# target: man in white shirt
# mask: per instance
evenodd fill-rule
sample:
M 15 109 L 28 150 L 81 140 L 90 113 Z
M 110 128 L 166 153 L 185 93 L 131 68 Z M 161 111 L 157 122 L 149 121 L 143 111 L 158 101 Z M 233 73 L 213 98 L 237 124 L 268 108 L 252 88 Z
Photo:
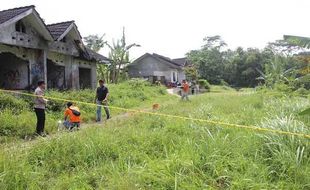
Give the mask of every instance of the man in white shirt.
M 36 133 L 41 136 L 46 136 L 44 132 L 45 118 L 45 110 L 47 102 L 47 100 L 43 98 L 44 94 L 45 87 L 45 83 L 44 81 L 40 81 L 38 82 L 38 86 L 35 90 L 34 95 L 36 96 L 34 102 L 34 108 L 36 115 L 37 118 Z

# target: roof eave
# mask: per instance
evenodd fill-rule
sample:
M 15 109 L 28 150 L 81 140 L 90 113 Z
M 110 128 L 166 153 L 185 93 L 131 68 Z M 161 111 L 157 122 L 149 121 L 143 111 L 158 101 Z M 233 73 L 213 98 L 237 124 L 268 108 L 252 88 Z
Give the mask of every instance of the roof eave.
M 49 41 L 53 41 L 54 40 L 52 36 L 47 28 L 47 27 L 41 18 L 36 10 L 35 11 L 34 7 L 33 7 L 28 10 L 12 18 L 1 24 L 0 23 L 0 28 L 3 27 L 5 27 L 22 19 L 29 15 L 33 14 L 37 20 L 39 24 L 44 31 L 42 32 L 45 39 Z
M 79 31 L 78 31 L 77 27 L 73 21 L 70 25 L 63 33 L 57 40 L 58 41 L 62 40 L 73 28 L 78 35 L 80 41 L 81 39 L 82 41 L 82 36 L 81 36 Z

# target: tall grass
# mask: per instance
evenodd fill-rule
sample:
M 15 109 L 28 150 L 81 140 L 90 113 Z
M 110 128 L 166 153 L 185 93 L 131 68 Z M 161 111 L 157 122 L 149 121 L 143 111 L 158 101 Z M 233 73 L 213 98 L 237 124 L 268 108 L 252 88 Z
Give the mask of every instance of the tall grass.
M 3 137 L 16 136 L 23 138 L 34 133 L 36 119 L 33 110 L 33 98 L 28 96 L 0 93 L 0 142 Z M 135 108 L 148 104 L 151 108 L 151 101 L 156 100 L 169 99 L 169 98 L 164 87 L 152 86 L 148 82 L 137 80 L 132 80 L 116 85 L 109 85 L 110 94 L 109 101 L 109 105 L 124 108 Z M 57 121 L 62 119 L 64 110 L 66 106 L 66 102 L 52 100 L 48 102 L 47 109 L 47 114 L 46 129 L 47 133 L 52 133 L 56 131 L 57 127 Z M 50 90 L 45 93 L 46 96 L 70 100 L 90 103 L 94 103 L 95 91 L 93 90 L 67 91 L 63 92 L 52 90 Z M 94 122 L 96 118 L 96 106 L 81 104 L 77 104 L 80 108 L 82 113 L 81 117 L 83 122 Z M 122 113 L 121 111 L 113 109 L 112 112 L 112 116 Z
M 106 127 L 91 127 L 75 133 L 65 133 L 50 139 L 41 139 L 30 144 L 5 144 L 0 151 L 0 189 L 310 189 L 310 172 L 309 139 L 286 136 L 269 133 L 257 133 L 253 131 L 229 128 L 218 125 L 161 117 L 153 115 L 136 114 L 130 117 L 116 118 L 107 123 Z M 224 122 L 253 125 L 277 129 L 310 133 L 305 119 L 297 116 L 298 112 L 310 104 L 309 99 L 292 97 L 280 99 L 259 94 L 240 94 L 233 93 L 213 93 L 191 97 L 191 102 L 183 102 L 177 99 L 167 99 L 161 102 L 160 112 L 199 118 L 226 121 Z

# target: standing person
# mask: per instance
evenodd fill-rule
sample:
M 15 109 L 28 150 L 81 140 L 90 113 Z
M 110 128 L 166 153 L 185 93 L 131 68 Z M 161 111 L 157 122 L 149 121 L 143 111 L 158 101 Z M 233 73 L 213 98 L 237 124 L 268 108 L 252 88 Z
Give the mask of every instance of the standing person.
M 34 95 L 36 96 L 34 100 L 34 108 L 36 115 L 37 118 L 36 131 L 37 134 L 44 137 L 46 136 L 44 132 L 45 120 L 45 107 L 46 109 L 47 100 L 43 98 L 44 94 L 45 87 L 46 85 L 44 81 L 40 81 L 38 82 L 38 86 L 35 90 Z
M 96 91 L 95 103 L 97 104 L 97 113 L 96 122 L 101 122 L 101 121 L 102 112 L 101 114 L 102 106 L 103 104 L 105 112 L 108 120 L 109 118 L 110 120 L 110 114 L 108 106 L 108 101 L 109 91 L 107 87 L 103 84 L 105 83 L 104 80 L 99 80 L 99 86 Z
M 189 85 L 186 80 L 183 80 L 182 83 L 182 87 L 181 96 L 182 94 L 181 100 L 184 100 L 185 97 L 187 101 L 188 99 L 189 101 L 189 97 L 188 96 L 190 88 Z

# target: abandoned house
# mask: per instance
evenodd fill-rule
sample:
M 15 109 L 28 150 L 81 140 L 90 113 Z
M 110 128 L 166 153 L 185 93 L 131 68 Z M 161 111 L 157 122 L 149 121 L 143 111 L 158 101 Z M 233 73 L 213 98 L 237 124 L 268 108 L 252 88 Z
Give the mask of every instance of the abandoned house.
M 147 79 L 151 82 L 154 83 L 155 81 L 159 81 L 163 84 L 167 84 L 171 83 L 180 82 L 185 79 L 185 75 L 184 68 L 186 66 L 187 62 L 186 58 L 174 59 L 172 59 L 153 53 L 154 54 L 146 53 L 134 61 L 132 64 L 128 65 L 128 73 L 131 78 L 142 78 Z
M 47 83 L 47 88 L 64 89 L 96 88 L 96 64 L 104 64 L 109 62 L 109 59 L 85 47 L 82 41 L 82 38 L 74 21 L 63 22 L 55 24 L 46 25 L 43 20 L 35 9 L 35 6 L 23 7 L 0 11 L 0 88 L 5 89 L 12 89 L 16 90 L 31 89 L 35 87 L 38 80 L 43 80 Z

